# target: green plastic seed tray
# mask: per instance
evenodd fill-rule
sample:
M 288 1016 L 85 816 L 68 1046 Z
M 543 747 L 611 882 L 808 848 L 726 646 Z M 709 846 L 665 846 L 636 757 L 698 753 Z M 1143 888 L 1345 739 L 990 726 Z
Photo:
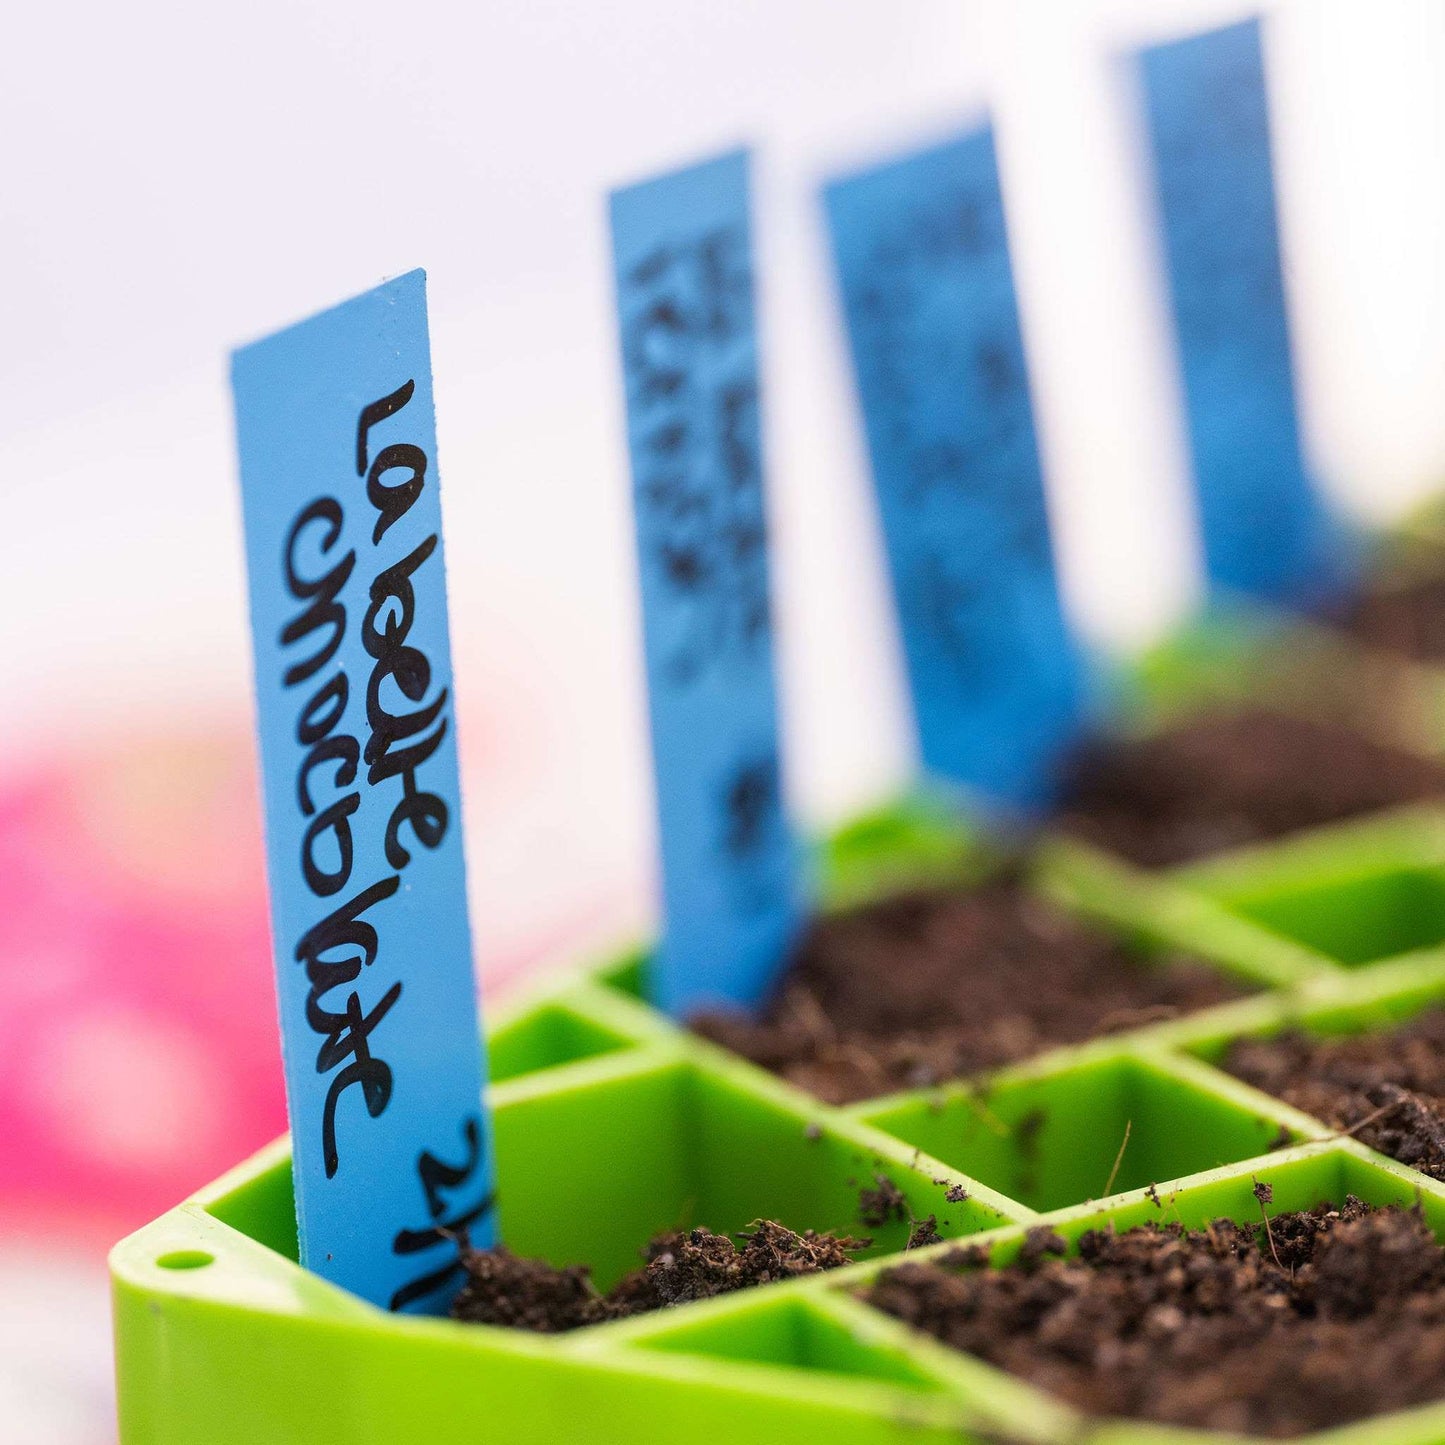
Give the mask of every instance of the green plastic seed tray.
M 1257 991 L 1200 1014 L 1041 1056 L 985 1078 L 833 1108 L 684 1031 L 643 1003 L 644 952 L 559 981 L 497 1023 L 490 1040 L 501 1237 L 517 1253 L 590 1266 L 604 1288 L 637 1263 L 639 1248 L 657 1231 L 696 1223 L 733 1232 L 759 1218 L 874 1237 L 869 1254 L 850 1268 L 551 1337 L 382 1312 L 299 1268 L 285 1139 L 118 1245 L 112 1256 L 121 1437 L 125 1445 L 290 1445 L 477 1442 L 818 1442 L 832 1445 L 1077 1439 L 1078 1418 L 1030 1386 L 915 1334 L 861 1302 L 856 1289 L 905 1246 L 908 1221 L 862 1229 L 858 1193 L 881 1174 L 899 1186 L 915 1219 L 933 1215 L 944 1239 L 988 1239 L 1005 1258 L 1025 1227 L 1047 1217 L 1069 1236 L 1105 1217 L 1127 1225 L 1157 1213 L 1148 1186 L 1185 1222 L 1257 1215 L 1251 1177 L 1268 1177 L 1280 1210 L 1354 1193 L 1374 1202 L 1423 1196 L 1432 1225 L 1445 1224 L 1445 1190 L 1218 1071 L 1213 1062 L 1231 1037 L 1305 1017 L 1324 1027 L 1371 1027 L 1445 993 L 1445 822 L 1421 811 L 1255 850 L 1161 877 L 1140 875 L 1087 850 L 1046 846 L 1035 886 L 1147 949 L 1190 949 Z M 859 820 L 825 849 L 830 900 L 849 903 L 917 881 L 964 877 L 990 862 L 976 835 L 918 803 Z M 1445 1441 L 1445 1405 L 1382 1420 L 1330 1440 Z M 1097 1439 L 1165 1439 L 1156 1428 L 1116 1424 Z

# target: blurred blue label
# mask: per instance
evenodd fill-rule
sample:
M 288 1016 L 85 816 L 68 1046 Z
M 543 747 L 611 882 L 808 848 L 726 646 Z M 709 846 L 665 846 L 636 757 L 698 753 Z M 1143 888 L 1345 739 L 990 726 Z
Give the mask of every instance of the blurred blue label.
M 781 777 L 761 448 L 747 154 L 741 152 L 612 193 L 611 213 L 663 878 L 664 928 L 654 972 L 657 1001 L 675 1014 L 716 1001 L 755 1003 L 774 975 L 800 925 L 799 852 L 786 815 Z
M 492 1162 L 467 906 L 424 274 L 416 271 L 234 354 L 232 368 L 241 465 L 272 917 L 301 1257 L 306 1267 L 383 1307 L 431 1313 L 446 1309 L 459 1281 L 455 1235 L 464 1230 L 478 1246 L 493 1238 Z
M 924 764 L 929 773 L 1003 804 L 1026 808 L 1047 801 L 1058 756 L 1077 734 L 1083 707 L 1082 661 L 1061 609 L 991 128 L 981 128 L 952 141 L 829 184 L 824 196 Z
M 1302 456 L 1279 246 L 1260 24 L 1252 20 L 1140 52 L 1147 125 L 1161 219 L 1164 255 L 1178 345 L 1207 574 L 1211 585 L 1279 602 L 1309 603 L 1336 587 L 1346 567 L 1344 538 L 1315 489 Z

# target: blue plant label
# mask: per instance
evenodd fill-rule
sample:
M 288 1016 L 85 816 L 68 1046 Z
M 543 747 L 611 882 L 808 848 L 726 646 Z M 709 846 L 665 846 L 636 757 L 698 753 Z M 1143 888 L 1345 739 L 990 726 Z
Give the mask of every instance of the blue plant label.
M 318 1274 L 385 1308 L 422 1312 L 445 1310 L 459 1282 L 458 1237 L 483 1246 L 493 1238 L 492 1160 L 467 906 L 424 273 L 418 270 L 233 354 L 232 372 L 241 466 L 272 917 L 301 1261 Z
M 1160 216 L 1164 260 L 1177 342 L 1207 576 L 1211 586 L 1284 604 L 1314 602 L 1338 585 L 1348 564 L 1346 541 L 1310 478 L 1302 452 L 1280 254 L 1260 23 L 1250 20 L 1140 52 L 1148 140 Z
M 992 132 L 986 125 L 949 141 L 828 184 L 824 198 L 925 772 L 1004 809 L 1029 809 L 1048 800 L 1060 754 L 1078 734 L 1084 702 L 1081 656 L 1061 607 Z
M 755 1003 L 775 974 L 797 932 L 802 912 L 799 851 L 785 809 L 781 772 L 759 414 L 759 387 L 746 153 L 739 152 L 612 193 L 611 217 L 661 854 L 664 926 L 653 972 L 656 1000 L 674 1014 L 714 1002 Z

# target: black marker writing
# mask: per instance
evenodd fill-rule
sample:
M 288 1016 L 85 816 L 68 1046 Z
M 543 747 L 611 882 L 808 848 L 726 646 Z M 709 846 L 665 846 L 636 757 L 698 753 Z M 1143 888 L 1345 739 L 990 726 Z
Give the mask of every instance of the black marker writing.
M 360 640 L 375 663 L 366 685 L 366 741 L 342 729 L 352 692 L 346 670 L 336 667 L 307 694 L 298 711 L 294 738 L 304 752 L 296 772 L 295 797 L 306 822 L 298 863 L 307 890 L 318 899 L 331 899 L 350 887 L 356 852 L 353 828 L 363 800 L 357 777 L 364 762 L 368 789 L 400 777 L 402 797 L 392 807 L 383 840 L 386 859 L 398 873 L 376 880 L 312 925 L 294 947 L 307 978 L 306 1024 L 319 1036 L 316 1072 L 332 1075 L 320 1124 L 325 1175 L 335 1177 L 341 1163 L 337 1141 L 337 1109 L 348 1090 L 358 1086 L 367 1114 L 375 1119 L 385 1111 L 393 1094 L 393 1069 L 374 1049 L 380 1028 L 403 994 L 403 980 L 393 980 L 368 1007 L 358 987 L 364 971 L 376 964 L 381 947 L 378 925 L 366 915 L 396 894 L 411 854 L 400 842 L 403 826 L 425 847 L 436 848 L 445 836 L 449 814 L 443 798 L 421 787 L 416 774 L 446 735 L 446 688 L 424 703 L 433 672 L 427 655 L 407 641 L 416 611 L 415 576 L 437 548 L 433 534 L 400 560 L 380 568 L 369 589 Z M 281 647 L 302 652 L 282 673 L 287 688 L 310 682 L 334 663 L 349 625 L 345 594 L 358 562 L 354 549 L 341 550 L 346 510 L 333 496 L 320 496 L 298 511 L 285 540 L 281 567 L 287 589 L 300 608 L 280 630 Z M 376 546 L 420 496 L 428 468 L 425 452 L 410 442 L 391 442 L 370 458 L 371 431 L 404 410 L 416 390 L 411 380 L 362 409 L 358 419 L 355 463 L 377 517 L 371 540 Z M 415 709 L 395 708 L 389 699 L 397 695 Z
M 751 277 L 744 231 L 723 226 L 686 243 L 661 246 L 632 268 L 623 285 L 623 358 L 634 423 L 645 432 L 635 452 L 635 490 L 642 563 L 673 594 L 669 614 L 679 619 L 665 665 L 672 680 L 685 685 L 703 677 L 710 668 L 756 657 L 769 638 L 769 619 L 757 387 L 751 328 Z
M 453 1258 L 402 1286 L 393 1296 L 389 1306 L 395 1311 L 434 1293 L 457 1277 L 462 1267 L 455 1255 L 455 1246 L 465 1239 L 470 1229 L 488 1217 L 494 1208 L 495 1196 L 490 1190 L 472 1204 L 464 1202 L 476 1178 L 483 1177 L 482 1129 L 480 1119 L 476 1115 L 464 1120 L 463 1133 L 466 1155 L 459 1164 L 449 1164 L 427 1150 L 420 1154 L 417 1167 L 430 1222 L 420 1229 L 399 1231 L 393 1242 L 393 1253 L 399 1256 L 415 1255 L 449 1242 L 453 1247 Z

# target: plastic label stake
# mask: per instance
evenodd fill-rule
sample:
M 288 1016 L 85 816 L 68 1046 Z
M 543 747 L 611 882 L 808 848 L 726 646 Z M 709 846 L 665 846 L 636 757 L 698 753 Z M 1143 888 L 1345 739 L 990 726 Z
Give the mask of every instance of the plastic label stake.
M 781 779 L 759 417 L 759 391 L 746 154 L 739 152 L 612 193 L 611 215 L 663 878 L 664 930 L 653 973 L 657 1002 L 676 1015 L 708 1002 L 754 1003 L 775 973 L 801 922 L 799 851 L 786 817 Z
M 1309 603 L 1338 586 L 1348 566 L 1344 538 L 1311 481 L 1302 455 L 1281 267 L 1260 24 L 1252 20 L 1142 51 L 1140 63 L 1168 286 L 1177 341 L 1207 575 L 1212 586 L 1276 602 Z
M 1081 657 L 1061 609 L 991 128 L 983 127 L 950 141 L 828 184 L 824 197 L 925 771 L 999 806 L 1027 809 L 1048 800 L 1059 753 L 1078 733 L 1083 701 Z
M 418 270 L 233 354 L 232 372 L 241 462 L 272 917 L 301 1260 L 311 1270 L 381 1306 L 423 1312 L 445 1310 L 458 1282 L 457 1234 L 483 1246 L 493 1238 L 492 1164 L 466 894 L 424 273 Z

